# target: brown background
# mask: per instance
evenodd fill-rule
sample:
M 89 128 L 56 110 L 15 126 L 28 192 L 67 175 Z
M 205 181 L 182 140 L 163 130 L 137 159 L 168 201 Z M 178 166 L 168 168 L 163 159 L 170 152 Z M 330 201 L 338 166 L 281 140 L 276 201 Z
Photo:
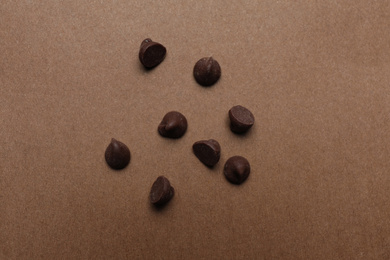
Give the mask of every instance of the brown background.
M 390 253 L 390 94 L 390 1 L 277 1 L 273 0 L 251 1 L 121 1 L 21 1 L 1 0 L 0 5 L 0 241 L 0 259 L 390 259 Z M 222 79 L 212 88 L 201 88 L 192 78 L 192 67 L 199 58 L 212 55 L 222 66 Z M 190 126 L 184 137 L 178 140 L 163 139 L 157 133 L 157 126 L 164 114 L 177 109 L 187 117 Z M 138 59 L 139 44 L 147 36 L 165 45 L 168 51 L 165 61 L 152 71 L 144 71 Z M 251 162 L 252 174 L 242 186 L 233 186 L 225 180 L 222 171 L 224 162 L 232 155 L 243 155 Z M 104 160 L 104 151 L 113 136 L 128 145 L 132 153 L 131 165 L 118 173 L 108 168 Z M 236 104 L 246 105 L 256 116 L 256 124 L 246 136 L 233 135 L 228 128 L 227 111 Z M 202 165 L 192 153 L 191 146 L 196 140 L 216 138 L 222 146 L 221 162 L 211 170 Z M 148 202 L 149 189 L 159 174 L 168 177 L 176 190 L 176 196 L 162 211 L 156 211 Z

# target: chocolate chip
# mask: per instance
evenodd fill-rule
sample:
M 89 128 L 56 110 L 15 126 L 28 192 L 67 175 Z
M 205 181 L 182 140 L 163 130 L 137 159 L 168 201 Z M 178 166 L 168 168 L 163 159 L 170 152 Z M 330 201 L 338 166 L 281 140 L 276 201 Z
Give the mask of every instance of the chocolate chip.
M 195 64 L 193 72 L 194 77 L 199 84 L 203 86 L 210 86 L 217 82 L 219 79 L 221 75 L 221 69 L 219 63 L 211 57 L 206 57 L 201 59 Z
M 230 125 L 231 131 L 235 132 L 236 133 L 244 133 L 250 129 L 253 126 L 254 122 L 254 117 L 252 113 L 246 108 L 242 106 L 238 105 L 233 107 L 229 110 Z
M 250 173 L 250 165 L 247 159 L 241 156 L 233 156 L 226 161 L 224 168 L 224 174 L 227 180 L 232 183 L 235 184 L 240 184 L 244 182 L 248 177 Z
M 129 148 L 123 143 L 113 138 L 112 138 L 111 142 L 106 149 L 105 154 L 105 159 L 107 163 L 110 167 L 114 169 L 119 170 L 124 168 L 129 164 L 131 156 Z
M 193 144 L 193 151 L 197 158 L 204 164 L 209 167 L 212 167 L 217 164 L 220 158 L 221 149 L 219 144 L 216 140 L 212 139 L 208 140 L 204 140 L 198 141 Z
M 158 65 L 164 60 L 166 52 L 166 48 L 161 44 L 156 42 L 153 42 L 150 38 L 146 38 L 141 44 L 139 54 L 139 58 L 141 63 L 147 68 L 152 68 Z
M 179 138 L 184 135 L 187 129 L 187 121 L 183 114 L 179 112 L 175 111 L 171 111 L 166 114 L 163 118 L 161 122 L 158 127 L 158 132 L 159 132 L 161 136 L 171 138 Z
M 170 184 L 169 180 L 165 177 L 163 176 L 159 176 L 153 184 L 150 193 L 150 202 L 155 205 L 157 206 L 161 206 L 171 200 L 171 199 L 174 195 L 174 189 Z

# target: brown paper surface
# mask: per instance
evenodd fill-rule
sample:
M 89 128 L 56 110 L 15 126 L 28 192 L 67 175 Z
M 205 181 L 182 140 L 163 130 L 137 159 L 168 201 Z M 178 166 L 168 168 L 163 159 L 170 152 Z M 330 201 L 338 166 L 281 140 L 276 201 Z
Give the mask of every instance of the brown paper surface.
M 0 259 L 390 259 L 390 94 L 390 5 L 388 1 L 193 1 L 121 1 L 26 1 L 1 0 L 0 8 Z M 192 70 L 196 60 L 207 56 L 213 56 L 221 65 L 223 75 L 217 84 L 209 88 L 200 87 L 193 79 Z M 157 127 L 164 114 L 172 109 L 182 112 L 190 123 L 184 138 L 175 141 L 158 136 Z M 138 59 L 139 44 L 147 36 L 165 45 L 168 54 L 161 65 L 145 72 Z M 104 152 L 112 137 L 128 144 L 132 154 L 131 164 L 123 171 L 112 171 L 104 161 Z M 194 141 L 211 138 L 218 140 L 222 148 L 221 160 L 215 168 L 209 170 L 191 153 Z M 252 170 L 248 180 L 240 186 L 231 185 L 223 176 L 223 164 L 232 155 L 242 155 L 250 161 Z M 245 136 L 237 136 L 229 130 L 228 109 L 239 104 L 251 109 L 256 119 L 254 127 Z M 148 201 L 150 187 L 159 174 L 166 176 L 177 192 L 164 210 L 155 210 Z

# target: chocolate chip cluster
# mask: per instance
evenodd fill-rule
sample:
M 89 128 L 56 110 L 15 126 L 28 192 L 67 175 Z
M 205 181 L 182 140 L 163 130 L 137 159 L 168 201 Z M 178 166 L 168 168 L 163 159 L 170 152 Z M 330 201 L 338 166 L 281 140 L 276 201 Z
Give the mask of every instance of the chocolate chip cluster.
M 188 123 L 186 117 L 181 113 L 177 111 L 171 111 L 165 114 L 157 128 L 158 132 L 162 137 L 176 139 L 181 138 L 185 133 L 188 127 Z M 193 71 L 193 75 L 197 83 L 206 87 L 214 85 L 219 79 L 221 75 L 221 68 L 218 62 L 211 57 L 205 57 L 196 62 Z M 221 154 L 221 146 L 217 140 L 210 139 L 196 141 L 192 147 L 194 155 L 207 167 L 212 168 L 219 162 Z M 139 54 L 139 60 L 146 69 L 152 69 L 157 66 L 164 60 L 166 53 L 166 49 L 162 44 L 152 41 L 149 37 L 141 43 Z M 243 183 L 248 177 L 250 173 L 250 164 L 246 158 L 237 155 L 231 157 L 226 161 L 223 171 L 225 177 L 230 183 L 239 185 Z M 131 154 L 127 145 L 113 138 L 106 149 L 105 154 L 105 159 L 108 165 L 113 169 L 120 170 L 126 167 L 130 162 Z M 244 134 L 253 126 L 255 119 L 251 111 L 240 105 L 232 107 L 228 112 L 231 131 L 236 134 Z M 158 207 L 165 205 L 174 195 L 174 189 L 167 178 L 163 176 L 159 176 L 153 184 L 150 193 L 149 198 L 151 203 Z

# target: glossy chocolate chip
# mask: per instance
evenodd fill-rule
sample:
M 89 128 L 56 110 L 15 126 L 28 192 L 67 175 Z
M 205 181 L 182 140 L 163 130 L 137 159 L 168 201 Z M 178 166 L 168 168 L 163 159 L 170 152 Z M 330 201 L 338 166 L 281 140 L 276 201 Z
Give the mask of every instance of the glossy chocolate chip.
M 235 184 L 240 184 L 244 182 L 248 177 L 250 173 L 250 165 L 247 159 L 241 156 L 233 156 L 226 161 L 224 168 L 224 174 L 227 180 L 232 183 Z
M 105 154 L 105 159 L 108 165 L 113 169 L 119 170 L 124 168 L 129 164 L 131 156 L 129 148 L 123 143 L 113 138 L 112 138 L 111 142 L 106 149 Z
M 195 65 L 193 70 L 193 74 L 195 79 L 200 85 L 205 86 L 210 86 L 216 83 L 219 79 L 221 75 L 221 68 L 218 62 L 211 57 L 207 57 L 200 59 Z
M 238 105 L 233 107 L 229 110 L 230 125 L 231 131 L 235 132 L 236 133 L 244 133 L 248 131 L 253 125 L 255 120 L 253 114 L 246 108 L 242 106 Z
M 146 38 L 141 44 L 139 54 L 139 58 L 140 62 L 144 65 L 144 67 L 149 69 L 154 67 L 158 65 L 164 60 L 166 53 L 166 49 L 162 44 L 155 42 L 153 42 L 150 38 Z
M 170 184 L 169 180 L 165 177 L 163 176 L 159 176 L 153 184 L 150 193 L 150 202 L 155 205 L 157 206 L 161 206 L 167 203 L 174 195 L 174 189 Z
M 185 133 L 187 129 L 187 121 L 183 114 L 179 112 L 175 111 L 171 111 L 166 114 L 163 118 L 161 122 L 158 127 L 158 132 L 159 132 L 161 136 L 169 138 L 178 138 L 182 137 Z
M 220 158 L 221 149 L 219 144 L 216 140 L 212 139 L 208 140 L 204 140 L 198 141 L 193 144 L 193 151 L 197 158 L 204 164 L 209 167 L 212 167 L 217 164 Z

